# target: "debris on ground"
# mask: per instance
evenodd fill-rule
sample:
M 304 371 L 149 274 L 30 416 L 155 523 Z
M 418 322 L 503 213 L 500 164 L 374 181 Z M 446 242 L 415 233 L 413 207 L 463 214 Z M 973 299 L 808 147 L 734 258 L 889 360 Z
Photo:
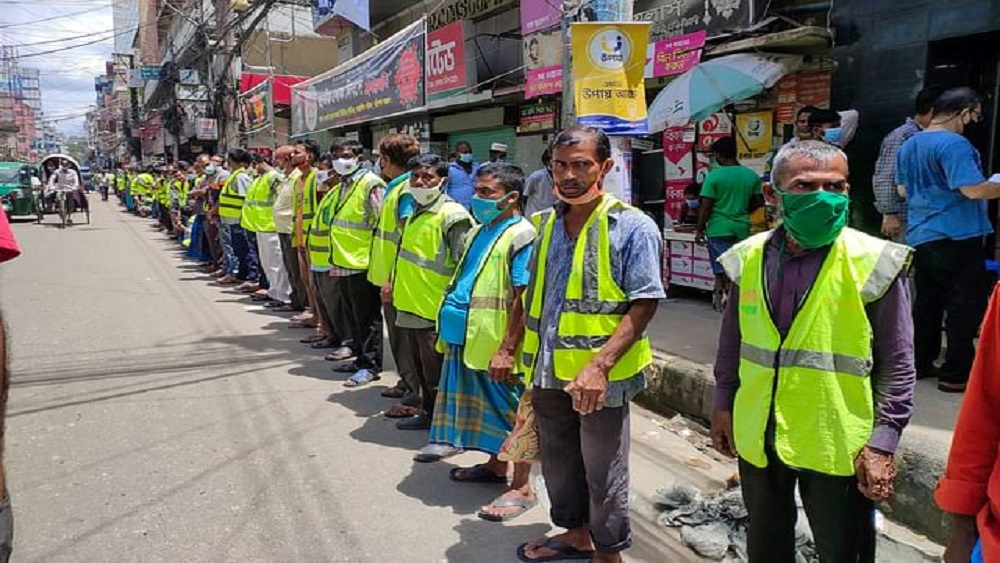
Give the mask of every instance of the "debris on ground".
M 688 485 L 676 485 L 669 488 L 659 490 L 654 501 L 656 508 L 661 511 L 657 522 L 668 527 L 680 528 L 682 542 L 700 556 L 719 561 L 747 561 L 747 531 L 748 515 L 738 485 L 705 497 L 698 488 Z M 817 560 L 806 517 L 802 510 L 801 501 L 797 498 L 799 516 L 796 528 L 797 563 L 810 563 Z

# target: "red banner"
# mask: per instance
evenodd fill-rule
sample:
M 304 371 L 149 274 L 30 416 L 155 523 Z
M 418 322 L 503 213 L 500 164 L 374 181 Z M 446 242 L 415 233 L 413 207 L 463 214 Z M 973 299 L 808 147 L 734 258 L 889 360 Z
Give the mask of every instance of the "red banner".
M 466 67 L 464 41 L 464 21 L 456 21 L 441 28 L 428 33 L 427 38 L 426 63 L 426 93 L 430 99 L 441 98 L 454 91 L 462 89 L 468 86 Z

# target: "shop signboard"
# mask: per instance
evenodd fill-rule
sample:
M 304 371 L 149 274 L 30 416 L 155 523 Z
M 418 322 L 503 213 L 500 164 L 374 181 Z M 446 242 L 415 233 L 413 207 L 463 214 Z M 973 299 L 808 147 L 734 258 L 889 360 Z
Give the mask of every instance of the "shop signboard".
M 301 135 L 385 117 L 422 108 L 425 104 L 424 83 L 424 52 L 425 42 L 424 19 L 412 24 L 365 53 L 319 76 L 292 86 L 292 121 L 293 135 Z
M 723 137 L 732 137 L 732 124 L 728 115 L 724 113 L 720 112 L 711 115 L 703 120 L 698 122 L 698 138 L 697 149 L 700 151 L 709 151 L 714 143 Z
M 820 71 L 816 72 L 806 72 L 797 74 L 797 101 L 801 106 L 809 105 L 821 108 L 829 108 L 830 104 L 832 80 L 832 73 L 828 71 Z
M 518 133 L 533 133 L 551 131 L 555 129 L 556 119 L 556 103 L 536 103 L 520 106 L 520 116 L 518 129 Z
M 201 140 L 218 140 L 217 124 L 216 119 L 212 118 L 199 117 L 195 119 L 195 137 Z
M 745 28 L 752 23 L 765 3 L 748 0 L 654 0 L 656 6 L 651 9 L 633 14 L 633 20 L 651 22 L 650 38 L 654 41 L 703 30 L 711 37 L 727 31 Z
M 273 118 L 272 84 L 271 80 L 266 80 L 241 94 L 239 98 L 241 113 L 241 122 L 244 133 L 253 134 L 271 128 Z
M 576 122 L 581 125 L 596 127 L 611 135 L 640 135 L 648 133 L 648 123 L 643 72 L 650 24 L 643 22 L 618 23 L 613 22 L 573 23 L 571 29 L 573 60 L 573 75 Z
M 739 114 L 736 117 L 736 124 L 737 134 L 736 138 L 737 152 L 737 157 L 741 164 L 763 175 L 767 170 L 772 152 L 773 116 L 772 111 L 759 111 Z
M 428 100 L 442 99 L 463 91 L 470 85 L 469 77 L 474 75 L 474 65 L 467 64 L 465 52 L 465 42 L 467 22 L 457 21 L 427 34 L 426 63 L 426 92 Z
M 474 21 L 483 19 L 494 14 L 517 7 L 519 0 L 443 0 L 433 12 L 428 15 L 428 30 L 435 30 L 455 21 L 466 20 Z
M 777 98 L 775 112 L 775 119 L 778 124 L 791 124 L 795 123 L 796 114 L 798 106 L 797 98 L 798 78 L 796 74 L 788 74 L 780 79 L 774 88 Z
M 523 45 L 526 79 L 525 98 L 530 99 L 540 96 L 560 93 L 563 87 L 562 44 L 562 36 L 560 28 L 543 32 L 529 35 L 524 38 Z
M 702 52 L 706 39 L 705 31 L 696 32 L 654 42 L 649 44 L 647 50 L 647 60 L 644 74 L 646 78 L 651 78 L 681 74 L 692 68 L 700 61 Z
M 157 65 L 144 65 L 140 67 L 140 75 L 143 80 L 159 80 L 161 76 L 161 67 Z
M 520 7 L 521 25 L 523 34 L 528 34 L 533 33 L 551 28 L 560 24 L 562 15 L 561 10 L 561 2 L 553 0 L 521 0 Z

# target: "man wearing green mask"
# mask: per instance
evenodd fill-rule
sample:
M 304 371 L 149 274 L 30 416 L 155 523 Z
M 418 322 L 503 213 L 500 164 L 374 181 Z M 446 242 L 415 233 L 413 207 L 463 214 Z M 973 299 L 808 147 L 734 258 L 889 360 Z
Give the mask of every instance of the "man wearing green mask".
M 723 321 L 715 369 L 717 387 L 712 425 L 712 445 L 724 454 L 739 457 L 742 492 L 749 513 L 748 552 L 750 562 L 790 561 L 795 559 L 796 486 L 800 491 L 821 561 L 875 561 L 874 502 L 890 498 L 896 471 L 892 455 L 912 412 L 915 377 L 912 321 L 906 273 L 913 252 L 909 247 L 875 238 L 846 227 L 850 202 L 847 158 L 838 146 L 817 141 L 806 141 L 782 149 L 774 160 L 771 198 L 778 201 L 782 224 L 775 230 L 750 237 L 719 258 L 733 284 Z

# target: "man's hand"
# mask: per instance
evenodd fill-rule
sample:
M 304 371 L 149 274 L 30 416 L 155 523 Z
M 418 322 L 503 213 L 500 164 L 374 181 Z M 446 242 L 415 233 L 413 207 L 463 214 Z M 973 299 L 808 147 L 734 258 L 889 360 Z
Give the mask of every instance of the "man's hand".
M 392 283 L 387 281 L 382 287 L 380 293 L 381 299 L 383 303 L 388 304 L 392 304 L 393 301 L 392 296 Z
M 867 446 L 865 446 L 855 460 L 856 475 L 858 480 L 858 487 L 864 496 L 873 501 L 886 501 L 893 495 L 894 480 L 897 474 L 897 470 L 892 455 Z
M 574 410 L 583 415 L 590 414 L 603 408 L 606 398 L 606 392 L 608 383 L 607 372 L 591 363 L 586 366 L 564 390 L 572 396 Z
M 488 373 L 491 379 L 496 382 L 509 382 L 513 381 L 513 370 L 515 363 L 515 359 L 514 355 L 511 351 L 501 348 L 492 356 L 488 369 Z
M 695 233 L 695 237 L 694 242 L 697 244 L 703 244 L 701 245 L 707 244 L 707 239 L 704 232 L 699 230 Z
M 733 430 L 732 412 L 719 409 L 715 409 L 712 415 L 712 419 L 710 435 L 713 447 L 722 454 L 731 457 L 736 457 L 737 453 L 735 445 Z
M 974 517 L 962 515 L 958 515 L 952 514 L 952 522 L 951 533 L 943 558 L 946 563 L 967 563 L 970 561 L 972 552 L 978 539 L 978 534 Z
M 888 237 L 894 237 L 900 234 L 902 230 L 902 222 L 897 214 L 886 214 L 881 217 L 883 217 L 881 230 L 882 234 Z

